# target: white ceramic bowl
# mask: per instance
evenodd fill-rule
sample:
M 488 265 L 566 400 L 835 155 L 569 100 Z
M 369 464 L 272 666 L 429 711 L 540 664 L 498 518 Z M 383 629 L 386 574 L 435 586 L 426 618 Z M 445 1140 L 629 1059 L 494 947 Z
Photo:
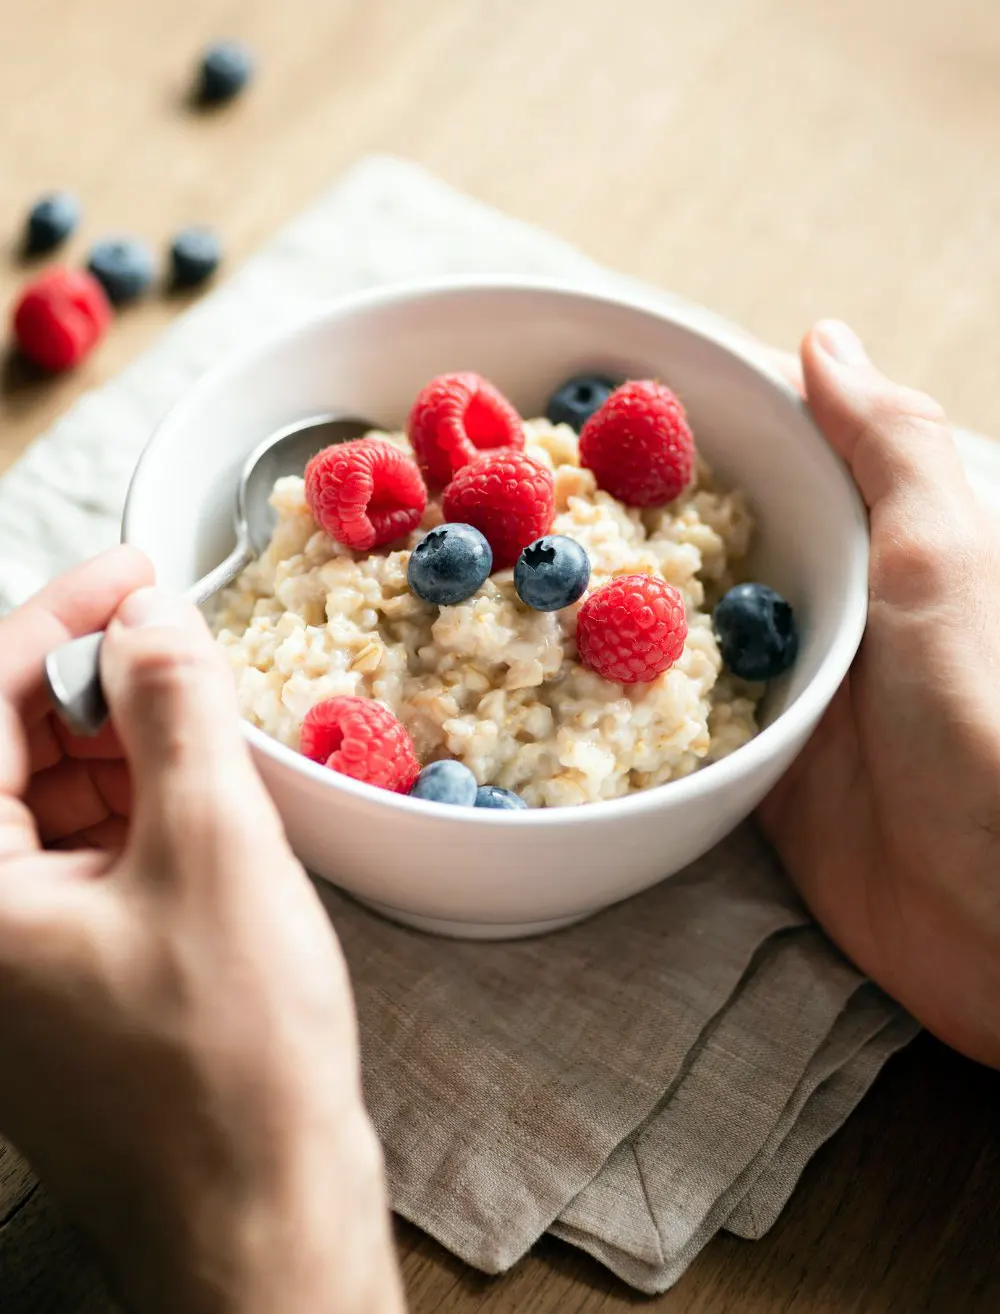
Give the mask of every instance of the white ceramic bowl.
M 186 588 L 231 547 L 235 478 L 245 456 L 265 435 L 295 419 L 340 408 L 401 428 L 418 388 L 438 373 L 473 369 L 496 383 L 527 417 L 541 414 L 553 386 L 578 371 L 595 369 L 633 377 L 659 376 L 684 397 L 698 444 L 724 481 L 749 492 L 759 521 L 754 574 L 785 594 L 795 607 L 802 635 L 795 669 L 768 695 L 761 734 L 734 755 L 681 780 L 613 802 L 520 813 L 445 808 L 378 790 L 315 765 L 247 724 L 246 730 L 258 767 L 282 814 L 295 849 L 309 868 L 397 920 L 440 933 L 499 939 L 555 929 L 646 888 L 700 856 L 747 816 L 793 761 L 843 679 L 860 641 L 867 613 L 867 521 L 852 483 L 793 392 L 730 342 L 663 311 L 548 284 L 493 280 L 395 289 L 346 301 L 210 371 L 160 424 L 137 467 L 125 511 L 124 538 L 148 553 L 164 585 Z

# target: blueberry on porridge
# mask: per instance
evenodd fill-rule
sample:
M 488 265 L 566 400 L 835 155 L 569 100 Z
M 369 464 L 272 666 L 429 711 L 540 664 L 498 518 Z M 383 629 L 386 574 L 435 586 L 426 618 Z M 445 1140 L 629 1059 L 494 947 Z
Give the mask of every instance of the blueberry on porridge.
M 573 604 L 585 593 L 590 577 L 590 564 L 585 549 L 574 540 L 561 535 L 547 535 L 524 548 L 520 554 L 514 570 L 514 585 L 520 600 L 535 610 L 557 611 Z
M 474 806 L 478 808 L 484 808 L 500 810 L 522 810 L 527 808 L 527 804 L 519 796 L 508 790 L 503 789 L 497 786 L 487 785 L 478 787 Z
M 744 745 L 757 733 L 756 709 L 766 681 L 789 668 L 798 647 L 791 607 L 773 590 L 743 581 L 743 565 L 755 527 L 743 493 L 721 488 L 700 458 L 680 399 L 657 381 L 630 381 L 611 391 L 580 424 L 521 418 L 507 399 L 488 381 L 465 372 L 433 379 L 417 397 L 405 433 L 377 432 L 319 453 L 300 477 L 278 479 L 272 500 L 278 518 L 270 546 L 220 598 L 212 627 L 232 662 L 242 714 L 263 731 L 328 768 L 381 787 L 439 803 L 512 811 L 610 800 L 680 778 Z
M 467 807 L 475 806 L 477 801 L 478 783 L 471 771 L 459 761 L 446 758 L 434 761 L 424 767 L 410 792 L 412 796 L 434 802 Z
M 411 552 L 407 570 L 408 584 L 412 591 L 424 601 L 441 606 L 463 602 L 475 594 L 491 574 L 493 564 L 492 551 L 485 537 L 469 524 L 442 524 L 425 535 Z
M 554 424 L 567 423 L 578 433 L 590 416 L 604 404 L 617 385 L 615 381 L 602 375 L 584 374 L 569 379 L 552 394 L 546 408 L 546 417 Z
M 772 679 L 789 669 L 797 656 L 798 638 L 793 612 L 787 601 L 771 588 L 758 583 L 742 583 L 732 588 L 716 604 L 713 615 L 714 627 L 724 662 L 734 674 L 749 681 L 764 681 Z

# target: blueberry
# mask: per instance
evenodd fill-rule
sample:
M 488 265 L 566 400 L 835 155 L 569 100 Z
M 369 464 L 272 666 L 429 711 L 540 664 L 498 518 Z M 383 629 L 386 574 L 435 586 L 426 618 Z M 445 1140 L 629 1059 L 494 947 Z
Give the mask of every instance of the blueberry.
M 30 254 L 38 254 L 50 251 L 66 240 L 77 227 L 80 217 L 80 205 L 76 196 L 69 192 L 63 191 L 49 194 L 39 199 L 29 212 L 25 237 L 25 249 Z
M 794 663 L 798 650 L 798 637 L 793 611 L 789 603 L 770 587 L 757 583 L 745 583 L 730 589 L 716 605 L 713 616 L 714 626 L 724 662 L 731 672 L 741 678 L 754 681 L 770 680 L 780 675 Z
M 550 397 L 545 415 L 552 424 L 566 423 L 579 433 L 587 419 L 600 408 L 610 395 L 619 385 L 613 380 L 603 375 L 579 375 L 568 380 Z
M 95 244 L 88 255 L 87 268 L 102 285 L 109 299 L 113 304 L 118 305 L 134 300 L 147 290 L 153 281 L 155 266 L 153 255 L 144 243 L 128 237 L 106 239 Z
M 206 48 L 201 61 L 198 94 L 202 103 L 219 103 L 235 97 L 248 84 L 253 72 L 253 58 L 246 46 L 234 41 L 220 41 Z
M 407 576 L 411 591 L 425 601 L 441 606 L 457 604 L 471 597 L 487 579 L 492 568 L 492 552 L 486 538 L 475 527 L 460 523 L 448 523 L 430 531 L 411 553 Z
M 193 287 L 207 280 L 216 270 L 221 262 L 222 250 L 220 239 L 212 229 L 195 226 L 180 230 L 173 239 L 170 249 L 171 279 L 174 287 Z
M 433 802 L 465 807 L 476 805 L 478 788 L 476 778 L 466 766 L 456 760 L 440 760 L 430 764 L 422 770 L 411 791 L 411 796 Z
M 475 800 L 475 807 L 482 808 L 504 810 L 520 810 L 527 809 L 528 805 L 520 796 L 513 792 L 494 785 L 485 785 L 478 788 Z
M 580 544 L 565 536 L 551 535 L 540 538 L 522 550 L 514 569 L 514 582 L 518 595 L 527 606 L 539 611 L 555 611 L 571 605 L 584 595 L 590 576 L 590 563 L 586 552 Z

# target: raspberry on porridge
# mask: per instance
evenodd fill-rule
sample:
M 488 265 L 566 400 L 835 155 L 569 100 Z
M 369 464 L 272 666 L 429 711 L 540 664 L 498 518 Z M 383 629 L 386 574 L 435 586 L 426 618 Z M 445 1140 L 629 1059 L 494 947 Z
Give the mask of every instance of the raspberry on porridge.
M 713 628 L 712 607 L 742 577 L 740 566 L 751 541 L 754 522 L 742 493 L 720 489 L 707 466 L 696 458 L 687 487 L 666 506 L 628 506 L 598 485 L 599 473 L 581 463 L 580 439 L 571 424 L 525 420 L 523 455 L 551 476 L 554 503 L 551 522 L 538 532 L 572 540 L 584 550 L 591 566 L 585 594 L 559 610 L 535 610 L 518 596 L 513 568 L 497 569 L 465 600 L 441 607 L 423 599 L 407 583 L 413 548 L 445 519 L 440 495 L 432 494 L 418 526 L 402 541 L 368 553 L 354 551 L 319 528 L 309 509 L 303 478 L 279 479 L 272 496 L 278 519 L 270 546 L 221 597 L 212 625 L 233 666 L 242 713 L 252 724 L 297 750 L 304 719 L 320 702 L 343 697 L 375 699 L 406 727 L 421 765 L 451 758 L 470 770 L 479 786 L 510 792 L 532 807 L 573 805 L 611 799 L 674 780 L 741 747 L 757 733 L 756 706 L 763 686 L 745 683 L 725 669 Z M 620 684 L 583 664 L 577 646 L 577 615 L 588 599 L 618 576 L 652 576 L 682 601 L 688 629 L 676 660 L 644 682 Z M 370 434 L 412 458 L 410 442 L 402 433 Z

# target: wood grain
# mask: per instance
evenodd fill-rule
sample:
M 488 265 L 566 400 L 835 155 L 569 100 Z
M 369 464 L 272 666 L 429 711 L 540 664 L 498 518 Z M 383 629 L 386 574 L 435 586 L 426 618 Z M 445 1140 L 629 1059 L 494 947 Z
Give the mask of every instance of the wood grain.
M 94 237 L 111 229 L 138 232 L 160 247 L 182 221 L 209 221 L 222 229 L 234 265 L 359 155 L 376 148 L 410 156 L 485 200 L 556 231 L 603 261 L 703 302 L 788 348 L 820 314 L 852 320 L 888 372 L 937 394 L 961 422 L 1000 434 L 997 346 L 1000 296 L 1000 9 L 992 0 L 592 0 L 108 0 L 96 6 L 63 0 L 0 0 L 0 297 L 7 304 L 28 272 L 18 255 L 18 229 L 26 204 L 50 186 L 72 186 L 86 201 L 86 223 L 66 254 L 75 261 Z M 854 1119 L 815 1160 L 777 1227 L 758 1244 L 717 1239 L 671 1294 L 641 1303 L 598 1267 L 566 1248 L 547 1243 L 510 1275 L 494 1282 L 471 1273 L 405 1225 L 398 1235 L 414 1314 L 607 1314 L 639 1304 L 671 1314 L 973 1314 L 1000 1309 L 1000 1274 L 995 1263 L 1000 1199 L 999 1080 L 924 1040 L 892 1063 Z M 159 294 L 123 316 L 104 348 L 75 376 L 45 381 L 8 356 L 0 367 L 0 469 L 82 391 L 112 375 L 173 317 L 179 303 Z M 194 56 L 205 39 L 242 35 L 261 51 L 261 75 L 247 99 L 207 116 L 185 103 Z M 4 1223 L 3 1191 L 22 1190 L 11 1159 L 0 1156 L 0 1230 L 57 1228 L 34 1197 Z M 44 1309 L 83 1309 L 77 1278 L 66 1270 L 35 1275 L 51 1292 Z

